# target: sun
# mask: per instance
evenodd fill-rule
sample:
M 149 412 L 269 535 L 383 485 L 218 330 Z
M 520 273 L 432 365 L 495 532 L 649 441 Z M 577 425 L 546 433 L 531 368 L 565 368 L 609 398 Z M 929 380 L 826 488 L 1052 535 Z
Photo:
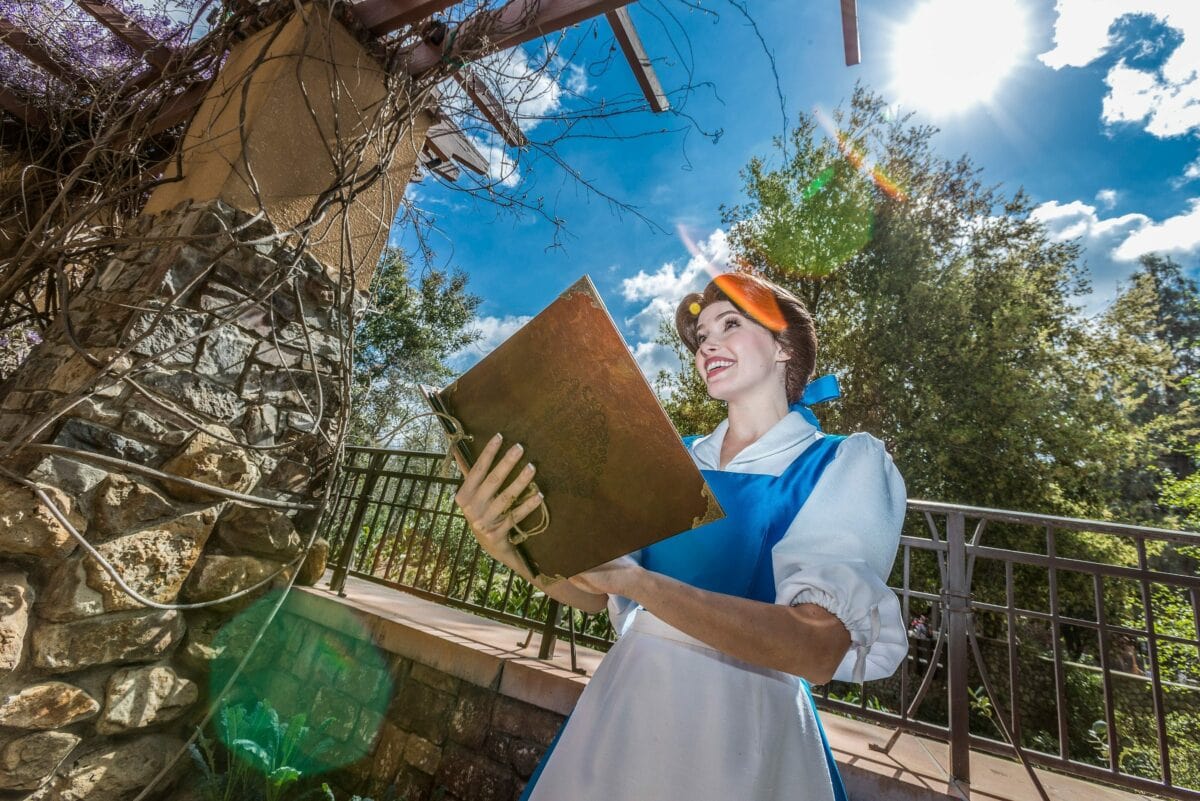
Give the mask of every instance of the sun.
M 1028 49 L 1026 14 L 1022 0 L 926 0 L 895 30 L 892 51 L 893 94 L 902 106 L 923 110 L 938 117 L 963 112 L 976 105 L 988 102 Z

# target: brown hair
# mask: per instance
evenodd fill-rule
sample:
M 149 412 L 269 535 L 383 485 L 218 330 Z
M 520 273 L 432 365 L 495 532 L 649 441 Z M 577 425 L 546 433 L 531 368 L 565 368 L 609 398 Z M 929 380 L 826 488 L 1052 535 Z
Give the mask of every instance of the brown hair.
M 696 330 L 700 311 L 715 302 L 728 301 L 754 322 L 768 329 L 789 355 L 786 365 L 785 390 L 789 404 L 799 401 L 815 367 L 817 337 L 811 316 L 802 302 L 788 291 L 765 279 L 749 273 L 724 273 L 710 282 L 701 293 L 692 293 L 684 297 L 677 307 L 675 318 L 676 329 L 686 347 L 694 354 L 699 346 Z

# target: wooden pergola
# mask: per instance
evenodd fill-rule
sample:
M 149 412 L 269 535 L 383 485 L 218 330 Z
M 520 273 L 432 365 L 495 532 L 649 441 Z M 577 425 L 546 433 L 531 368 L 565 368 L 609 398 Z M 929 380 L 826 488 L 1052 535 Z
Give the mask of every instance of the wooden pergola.
M 669 110 L 669 102 L 626 7 L 630 0 L 511 0 L 491 15 L 491 22 L 500 34 L 489 43 L 491 52 L 502 51 L 602 14 L 606 19 L 648 107 L 657 114 Z M 415 78 L 450 56 L 445 43 L 468 37 L 471 18 L 452 31 L 432 22 L 458 0 L 360 0 L 345 5 L 356 23 L 371 37 L 379 38 L 402 31 L 439 30 L 437 38 L 427 35 L 412 46 L 404 67 Z M 146 86 L 158 78 L 179 54 L 138 25 L 134 20 L 106 0 L 73 0 L 146 63 L 130 89 Z M 451 180 L 457 180 L 461 167 L 484 175 L 488 163 L 469 138 L 445 117 L 431 129 L 422 154 L 423 166 Z M 529 144 L 515 119 L 485 81 L 465 65 L 452 74 L 483 120 L 490 124 L 509 147 L 521 148 Z M 80 84 L 83 77 L 14 23 L 0 15 L 0 42 L 55 78 L 69 85 Z M 199 82 L 161 101 L 147 132 L 154 136 L 189 120 L 206 94 L 209 82 Z M 32 130 L 49 124 L 45 113 L 0 79 L 0 108 Z M 860 63 L 857 0 L 840 0 L 846 65 Z
M 489 53 L 504 50 L 604 14 L 650 109 L 665 112 L 670 105 L 625 6 L 628 0 L 513 0 L 488 15 L 493 35 L 489 43 Z M 424 30 L 438 33 L 415 39 L 402 68 L 415 78 L 451 56 L 455 40 L 469 38 L 473 18 L 450 30 L 435 17 L 455 5 L 456 0 L 360 0 L 344 6 L 364 33 L 375 38 Z M 145 86 L 157 79 L 179 54 L 154 37 L 121 10 L 105 0 L 73 0 L 146 63 L 129 89 Z M 423 166 L 455 181 L 460 167 L 484 175 L 488 164 L 466 135 L 444 116 L 431 130 L 422 155 Z M 483 79 L 464 64 L 452 74 L 483 120 L 492 126 L 507 145 L 519 148 L 529 144 L 514 117 Z M 34 65 L 69 86 L 84 82 L 80 74 L 13 22 L 0 15 L 0 41 Z M 160 101 L 147 132 L 152 136 L 174 128 L 192 117 L 208 90 L 208 82 L 202 80 Z M 28 128 L 35 130 L 48 125 L 47 115 L 0 78 L 0 108 Z

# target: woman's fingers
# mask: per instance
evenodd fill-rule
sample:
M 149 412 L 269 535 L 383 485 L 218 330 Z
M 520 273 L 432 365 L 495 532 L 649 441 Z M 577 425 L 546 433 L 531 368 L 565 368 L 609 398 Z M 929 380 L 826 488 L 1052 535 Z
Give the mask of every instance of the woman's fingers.
M 514 444 L 495 465 L 488 473 L 483 482 L 479 485 L 479 489 L 488 496 L 497 495 L 504 480 L 519 461 L 523 453 L 523 446 L 519 444 Z
M 532 481 L 535 471 L 533 464 L 529 464 L 524 467 L 509 485 L 493 499 L 486 509 L 485 516 L 490 519 L 502 516 L 507 512 L 526 489 Z
M 474 494 L 475 490 L 486 478 L 490 467 L 502 443 L 502 437 L 498 432 L 484 447 L 474 465 L 468 471 L 460 460 L 460 466 L 464 471 L 464 480 L 459 492 L 465 496 Z

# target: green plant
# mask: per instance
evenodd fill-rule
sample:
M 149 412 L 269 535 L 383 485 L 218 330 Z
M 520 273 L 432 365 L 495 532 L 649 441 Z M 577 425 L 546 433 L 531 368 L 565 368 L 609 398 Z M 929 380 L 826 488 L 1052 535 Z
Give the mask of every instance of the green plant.
M 283 722 L 269 703 L 258 701 L 252 711 L 241 705 L 223 706 L 214 718 L 215 741 L 201 732 L 189 749 L 193 760 L 203 777 L 199 788 L 204 801 L 297 801 L 314 795 L 333 801 L 334 797 L 328 785 L 304 789 L 302 779 L 320 770 L 320 756 L 334 746 L 334 741 L 320 736 L 326 725 L 315 728 L 306 725 L 306 716 L 300 713 Z

